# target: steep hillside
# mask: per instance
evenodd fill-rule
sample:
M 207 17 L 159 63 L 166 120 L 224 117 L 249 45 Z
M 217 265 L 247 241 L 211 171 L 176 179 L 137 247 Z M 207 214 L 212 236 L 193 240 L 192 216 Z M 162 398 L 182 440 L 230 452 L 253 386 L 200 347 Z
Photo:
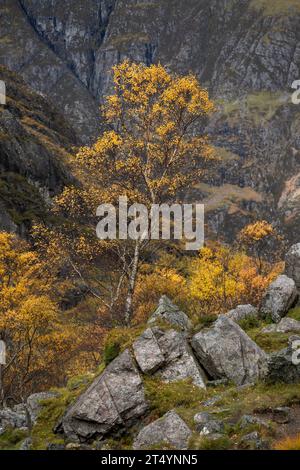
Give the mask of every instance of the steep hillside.
M 159 61 L 170 69 L 181 73 L 194 72 L 210 91 L 220 110 L 208 126 L 223 162 L 207 183 L 211 187 L 207 192 L 195 187 L 196 199 L 204 198 L 207 204 L 210 226 L 214 232 L 231 238 L 238 228 L 251 218 L 265 217 L 281 226 L 292 240 L 300 225 L 299 200 L 300 160 L 299 145 L 299 108 L 291 103 L 291 83 L 300 77 L 300 34 L 299 29 L 300 9 L 298 0 L 187 0 L 150 1 L 138 0 L 125 0 L 67 1 L 63 3 L 58 0 L 3 0 L 1 4 L 0 15 L 1 23 L 0 62 L 19 72 L 31 87 L 46 94 L 65 114 L 84 142 L 91 140 L 99 128 L 98 105 L 110 89 L 111 67 L 126 57 L 149 64 Z M 14 18 L 15 28 L 11 27 L 10 18 Z
M 48 197 L 57 193 L 70 178 L 67 167 L 68 152 L 76 141 L 74 133 L 61 115 L 50 106 L 44 97 L 32 91 L 17 74 L 11 72 L 2 66 L 0 70 L 0 78 L 6 82 L 7 88 L 6 106 L 0 106 L 0 202 L 1 206 L 0 219 L 0 228 L 15 231 L 19 225 L 19 231 L 25 229 L 33 217 L 46 218 Z

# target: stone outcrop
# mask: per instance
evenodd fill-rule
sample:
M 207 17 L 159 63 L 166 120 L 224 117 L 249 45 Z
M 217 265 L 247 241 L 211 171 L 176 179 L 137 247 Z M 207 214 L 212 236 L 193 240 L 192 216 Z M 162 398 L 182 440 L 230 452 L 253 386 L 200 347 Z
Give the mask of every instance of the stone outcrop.
M 251 318 L 258 318 L 258 309 L 253 306 L 249 304 L 245 305 L 240 305 L 236 308 L 226 313 L 226 316 L 231 319 L 238 323 L 238 322 Z
M 27 421 L 26 414 L 24 408 L 19 407 L 18 409 L 4 408 L 0 411 L 0 431 L 4 432 L 7 428 L 23 428 L 27 427 Z
M 30 417 L 31 423 L 31 424 L 35 424 L 37 420 L 39 414 L 42 408 L 42 403 L 40 403 L 44 400 L 47 400 L 53 398 L 57 396 L 57 393 L 53 392 L 39 392 L 41 393 L 36 393 L 29 396 L 26 402 L 27 411 L 28 411 Z
M 260 218 L 276 220 L 293 240 L 299 232 L 299 152 L 298 109 L 291 102 L 291 84 L 299 78 L 299 10 L 293 1 L 293 8 L 282 0 L 279 13 L 277 8 L 259 8 L 259 1 L 233 0 L 228 7 L 228 0 L 209 1 L 205 0 L 172 0 L 172 3 L 119 0 L 65 0 L 63 8 L 61 0 L 1 0 L 1 27 L 3 39 L 0 43 L 0 63 L 21 74 L 31 89 L 43 94 L 61 109 L 84 143 L 90 142 L 99 131 L 99 104 L 111 89 L 111 67 L 126 58 L 147 64 L 160 62 L 174 72 L 185 73 L 192 71 L 209 90 L 213 99 L 224 99 L 224 108 L 214 115 L 207 129 L 219 151 L 220 163 L 215 173 L 197 193 L 197 199 L 206 197 L 207 217 L 210 229 L 223 233 L 230 240 L 250 218 L 253 212 Z
M 222 314 L 218 319 L 210 328 L 202 330 L 192 338 L 192 346 L 199 361 L 210 376 L 216 379 L 225 377 L 239 385 L 255 382 L 264 376 L 267 357 L 265 353 L 258 346 L 234 321 Z
M 287 314 L 289 310 L 295 303 L 298 297 L 298 292 L 296 286 L 295 281 L 285 275 L 280 275 L 275 281 L 270 284 L 262 301 L 260 312 L 263 317 L 270 315 L 272 319 L 275 323 L 279 323 L 281 319 Z
M 223 433 L 225 428 L 223 422 L 219 420 L 216 419 L 212 414 L 205 412 L 199 412 L 201 413 L 197 413 L 194 417 L 194 421 L 196 426 L 196 431 L 200 433 L 201 436 L 206 436 L 216 434 L 221 434 Z
M 298 321 L 292 318 L 286 317 L 285 317 L 277 324 L 272 324 L 265 327 L 260 331 L 263 333 L 283 333 L 296 332 L 300 332 L 300 321 Z
M 300 354 L 296 351 L 300 351 L 300 336 L 291 336 L 289 339 L 289 343 L 288 347 L 278 352 L 275 352 L 270 355 L 268 359 L 268 372 L 266 377 L 266 381 L 272 383 L 287 383 L 287 384 L 300 382 Z
M 73 440 L 88 440 L 94 438 L 101 438 L 107 434 L 131 426 L 146 413 L 148 406 L 145 398 L 142 380 L 129 351 L 125 350 L 122 354 L 113 361 L 106 369 L 78 399 L 68 410 L 56 430 L 64 432 L 67 437 Z
M 148 322 L 149 325 L 155 324 L 158 320 L 159 321 L 165 322 L 175 327 L 179 328 L 183 330 L 187 330 L 191 327 L 191 323 L 187 315 L 183 312 L 175 305 L 171 301 L 168 297 L 164 295 L 159 301 L 159 305 L 156 311 L 153 313 Z
M 164 382 L 172 382 L 187 379 L 191 379 L 195 385 L 205 389 L 206 376 L 204 372 L 196 360 L 184 334 L 172 329 L 165 331 L 157 327 L 148 328 L 133 344 L 133 349 L 138 365 L 144 373 L 158 375 Z
M 170 447 L 175 449 L 182 450 L 187 449 L 188 445 L 188 441 L 191 436 L 192 432 L 183 420 L 178 415 L 175 411 L 170 411 L 161 418 L 155 421 L 142 429 L 139 433 L 133 444 L 133 449 L 137 450 L 140 449 L 148 449 L 158 444 L 166 444 Z
M 286 275 L 294 280 L 296 285 L 299 290 L 300 288 L 300 243 L 299 243 L 292 246 L 287 253 L 285 259 L 285 269 Z

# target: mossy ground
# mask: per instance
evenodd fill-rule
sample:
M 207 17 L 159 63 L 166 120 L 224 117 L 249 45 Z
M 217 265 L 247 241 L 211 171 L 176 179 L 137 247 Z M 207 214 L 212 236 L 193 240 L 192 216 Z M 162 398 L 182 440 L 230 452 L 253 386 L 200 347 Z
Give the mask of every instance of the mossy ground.
M 286 14 L 291 14 L 300 12 L 300 5 L 299 0 L 251 0 L 251 7 L 258 9 L 262 9 L 263 13 L 267 16 L 272 16 Z
M 104 449 L 128 450 L 132 448 L 132 442 L 140 426 L 145 425 L 161 417 L 170 410 L 175 410 L 192 430 L 192 435 L 189 445 L 189 449 L 219 450 L 244 448 L 243 436 L 254 431 L 258 431 L 261 437 L 272 447 L 276 448 L 278 438 L 277 427 L 275 423 L 267 427 L 259 425 L 252 425 L 242 429 L 239 422 L 242 416 L 246 414 L 255 415 L 267 420 L 272 409 L 281 406 L 300 407 L 300 389 L 299 384 L 268 384 L 260 383 L 243 387 L 237 387 L 232 384 L 209 387 L 205 390 L 197 388 L 189 379 L 172 383 L 163 383 L 157 378 L 143 376 L 146 397 L 149 404 L 149 413 L 137 427 L 133 428 L 117 439 L 107 439 Z M 53 429 L 69 405 L 84 391 L 97 375 L 102 373 L 106 365 L 114 359 L 115 355 L 127 348 L 131 348 L 134 341 L 141 333 L 144 328 L 131 328 L 114 328 L 107 337 L 103 363 L 99 367 L 95 373 L 72 378 L 64 389 L 57 390 L 57 396 L 42 402 L 43 407 L 37 422 L 33 428 L 31 434 L 33 450 L 46 450 L 49 444 L 59 444 L 64 443 L 63 437 L 54 433 Z M 263 334 L 260 330 L 270 322 L 251 318 L 240 324 L 254 340 L 267 352 L 275 351 L 287 346 L 289 334 L 268 333 Z M 225 432 L 221 437 L 214 440 L 199 435 L 195 428 L 194 415 L 202 411 L 207 411 L 225 423 Z M 13 430 L 9 430 L 0 437 L 0 449 L 18 449 L 26 436 L 26 433 Z M 290 317 L 299 319 L 300 309 L 296 308 L 289 312 Z M 209 325 L 214 319 L 209 317 L 200 328 Z M 165 444 L 158 443 L 153 449 L 166 448 Z M 289 444 L 297 446 L 297 441 Z
M 103 371 L 105 365 L 101 365 L 95 374 L 73 377 L 67 384 L 66 388 L 55 390 L 57 392 L 57 396 L 43 401 L 41 402 L 42 406 L 42 410 L 35 425 L 32 430 L 31 434 L 32 442 L 31 450 L 46 450 L 49 444 L 60 444 L 64 443 L 64 439 L 58 434 L 54 434 L 53 429 L 68 407 L 90 384 L 95 377 Z
M 27 437 L 28 437 L 28 433 L 25 431 L 18 429 L 7 429 L 0 437 L 0 450 L 18 450 L 23 440 Z
M 27 181 L 26 178 L 18 174 L 10 172 L 0 173 L 0 198 L 4 203 L 12 219 L 16 224 L 29 223 L 33 221 L 34 219 L 45 220 L 49 218 L 48 210 L 38 189 Z

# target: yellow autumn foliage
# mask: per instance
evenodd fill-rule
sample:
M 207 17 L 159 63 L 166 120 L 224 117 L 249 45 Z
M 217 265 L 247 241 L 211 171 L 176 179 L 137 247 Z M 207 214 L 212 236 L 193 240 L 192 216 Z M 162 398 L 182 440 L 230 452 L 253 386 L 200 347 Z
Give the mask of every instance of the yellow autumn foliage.
M 260 274 L 254 260 L 243 252 L 234 250 L 228 247 L 217 244 L 201 249 L 198 258 L 192 262 L 189 284 L 191 298 L 198 302 L 198 309 L 200 313 L 224 313 L 242 303 L 250 303 L 258 305 L 266 288 L 270 283 L 282 269 L 282 265 L 278 264 L 274 265 L 266 263 L 264 267 L 266 274 Z

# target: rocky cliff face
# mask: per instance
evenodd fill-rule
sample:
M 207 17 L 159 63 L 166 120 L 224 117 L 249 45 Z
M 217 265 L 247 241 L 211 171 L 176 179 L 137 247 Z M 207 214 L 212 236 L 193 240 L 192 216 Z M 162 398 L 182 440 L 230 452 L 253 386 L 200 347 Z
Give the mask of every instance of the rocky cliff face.
M 65 120 L 41 95 L 33 92 L 18 75 L 0 65 L 0 77 L 7 83 L 6 96 L 6 106 L 0 106 L 0 230 L 16 231 L 25 229 L 33 218 L 46 218 L 47 202 L 50 196 L 58 193 L 67 182 L 72 179 L 67 169 L 68 152 L 76 140 L 74 133 Z
M 300 166 L 299 107 L 291 103 L 291 84 L 300 77 L 300 5 L 294 0 L 240 0 L 170 0 L 166 1 L 122 0 L 69 1 L 49 0 L 2 0 L 0 12 L 1 25 L 0 62 L 20 73 L 31 87 L 47 95 L 69 119 L 83 142 L 90 141 L 99 129 L 98 105 L 111 88 L 110 71 L 112 66 L 126 57 L 149 64 L 160 61 L 171 70 L 182 73 L 193 71 L 210 91 L 219 108 L 208 128 L 218 149 L 221 162 L 217 173 L 195 188 L 194 198 L 205 200 L 211 229 L 230 238 L 237 229 L 253 217 L 266 217 L 284 227 L 292 239 L 300 226 L 299 195 Z

